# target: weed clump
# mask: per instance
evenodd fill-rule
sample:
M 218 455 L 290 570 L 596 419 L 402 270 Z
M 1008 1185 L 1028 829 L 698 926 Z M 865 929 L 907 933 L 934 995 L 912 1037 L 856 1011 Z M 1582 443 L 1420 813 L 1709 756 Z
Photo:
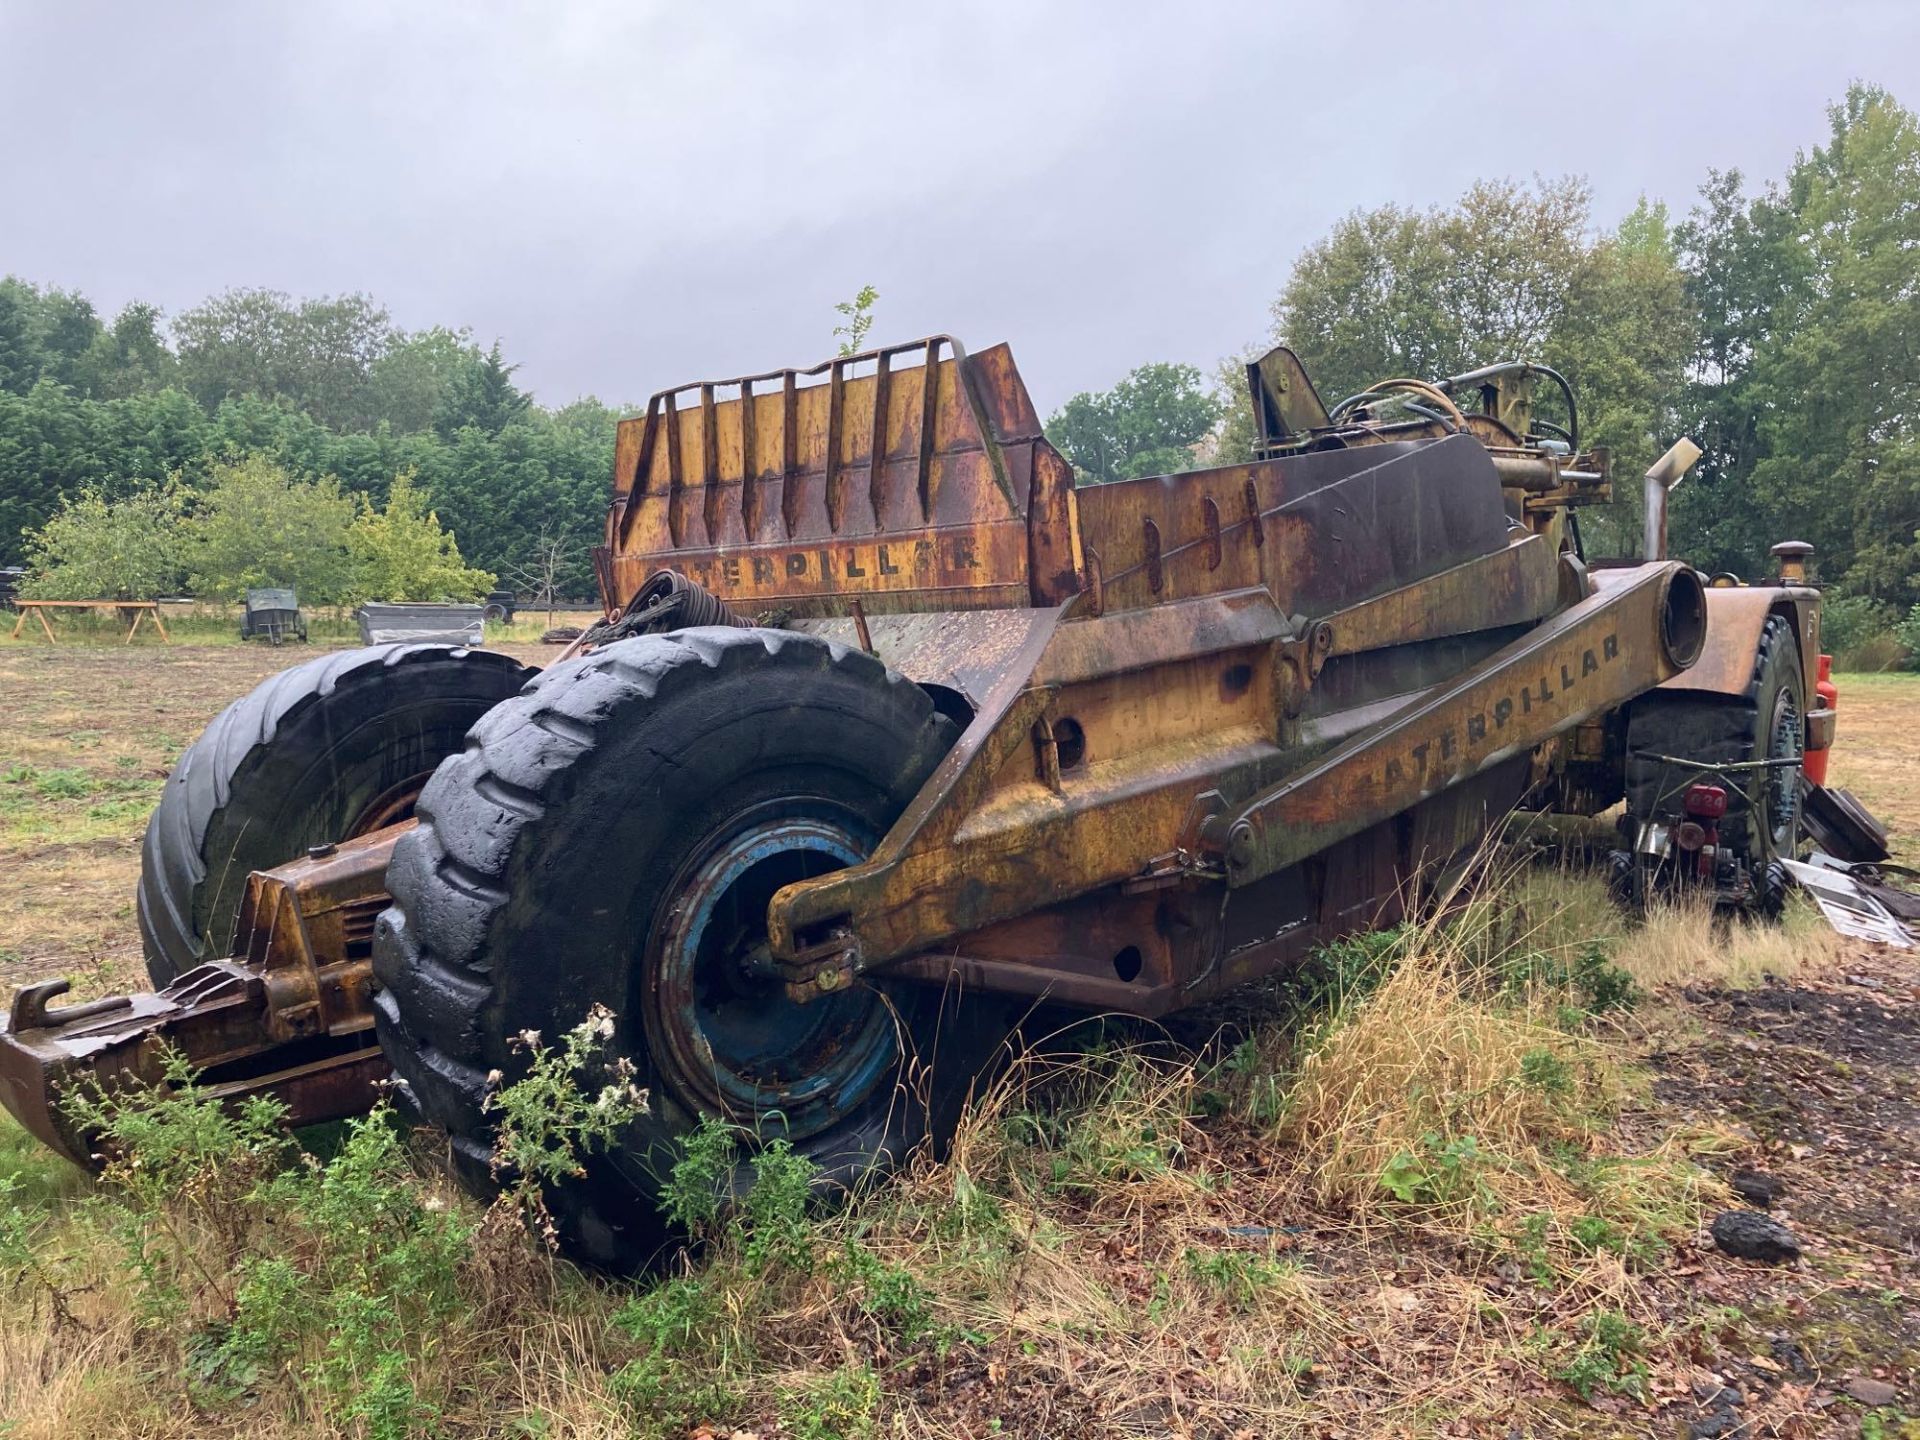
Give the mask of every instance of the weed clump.
M 64 1235 L 22 1201 L 25 1187 L 12 1175 L 0 1182 L 0 1273 L 28 1277 L 50 1303 L 58 1325 L 112 1337 L 147 1378 L 146 1400 L 160 1409 L 182 1402 L 209 1417 L 270 1409 L 369 1440 L 432 1434 L 465 1408 L 492 1408 L 479 1394 L 499 1377 L 462 1367 L 462 1354 L 500 1355 L 524 1309 L 549 1303 L 567 1283 L 515 1217 L 543 1215 L 529 1189 L 565 1173 L 632 1116 L 637 1099 L 628 1089 L 580 1088 L 607 1025 L 595 1014 L 551 1052 L 534 1045 L 528 1079 L 499 1091 L 502 1173 L 515 1178 L 496 1210 L 484 1215 L 422 1171 L 405 1128 L 385 1103 L 347 1125 L 324 1159 L 287 1132 L 285 1107 L 267 1097 L 227 1104 L 175 1055 L 159 1088 L 79 1091 L 69 1101 L 72 1118 L 93 1140 L 103 1165 L 100 1188 L 72 1208 Z M 121 1309 L 104 1317 L 92 1314 L 91 1293 L 109 1283 Z
M 1616 1309 L 1599 1309 L 1586 1320 L 1584 1338 L 1554 1373 L 1584 1399 L 1590 1401 L 1601 1393 L 1621 1394 L 1644 1400 L 1649 1372 L 1643 1356 L 1644 1338 L 1641 1328 Z
M 1548 1168 L 1540 1147 L 1581 1137 L 1584 1115 L 1604 1109 L 1611 1099 L 1609 1079 L 1588 1045 L 1526 1012 L 1474 995 L 1456 956 L 1428 953 L 1400 965 L 1363 1005 L 1333 1013 L 1308 1041 L 1278 1129 L 1304 1152 L 1319 1200 L 1369 1209 L 1385 1198 L 1431 1218 L 1475 1219 L 1500 1207 L 1502 1195 L 1530 1188 L 1533 1175 Z

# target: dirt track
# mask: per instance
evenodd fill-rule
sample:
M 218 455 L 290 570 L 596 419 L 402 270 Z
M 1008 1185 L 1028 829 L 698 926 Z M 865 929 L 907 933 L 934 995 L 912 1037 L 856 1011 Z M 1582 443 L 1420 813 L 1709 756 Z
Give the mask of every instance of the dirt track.
M 1748 990 L 1689 988 L 1680 993 L 1648 1056 L 1656 1075 L 1652 1093 L 1672 1124 L 1729 1129 L 1742 1141 L 1718 1166 L 1726 1175 L 1743 1166 L 1761 1169 L 1786 1185 L 1773 1213 L 1789 1222 L 1808 1250 L 1802 1268 L 1777 1270 L 1708 1254 L 1689 1282 L 1696 1314 L 1727 1306 L 1739 1310 L 1751 1331 L 1722 1367 L 1728 1385 L 1760 1402 L 1748 1409 L 1832 1409 L 1836 1433 L 1848 1433 L 1850 1410 L 1835 1397 L 1851 1380 L 1881 1378 L 1895 1384 L 1905 1413 L 1920 1412 L 1915 1369 L 1920 1366 L 1920 966 L 1911 955 L 1853 949 L 1824 971 Z

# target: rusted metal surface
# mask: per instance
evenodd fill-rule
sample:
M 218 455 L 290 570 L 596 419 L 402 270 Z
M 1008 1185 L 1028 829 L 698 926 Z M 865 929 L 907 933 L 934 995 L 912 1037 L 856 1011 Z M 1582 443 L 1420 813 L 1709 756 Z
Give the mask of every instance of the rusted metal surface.
M 69 989 L 62 979 L 18 991 L 0 1035 L 0 1102 L 42 1141 L 82 1166 L 93 1164 L 93 1138 L 81 1132 L 58 1098 L 78 1084 L 113 1087 L 161 1083 L 169 1049 L 186 1057 L 216 1099 L 271 1094 L 287 1106 L 290 1123 L 301 1126 L 370 1109 L 388 1067 L 372 1033 L 370 952 L 374 920 L 386 903 L 384 869 L 402 825 L 250 878 L 238 925 L 244 948 L 235 958 L 198 966 L 161 991 L 53 1009 L 49 1003 Z
M 1715 585 L 1708 586 L 1705 593 L 1709 621 L 1706 645 L 1696 665 L 1664 681 L 1662 688 L 1744 697 L 1753 686 L 1755 657 L 1762 630 L 1771 615 L 1787 616 L 1793 627 L 1806 677 L 1804 693 L 1813 694 L 1812 673 L 1819 650 L 1819 592 L 1805 585 Z
M 1705 628 L 1700 613 L 1671 647 L 1658 643 L 1663 612 L 1696 605 L 1700 587 L 1689 571 L 1671 564 L 1622 573 L 1586 601 L 1523 636 L 1483 665 L 1367 729 L 1292 781 L 1281 780 L 1299 753 L 1281 703 L 1289 673 L 1310 686 L 1313 626 L 1285 620 L 1264 588 L 1057 625 L 1027 676 L 1014 676 L 989 702 L 990 726 L 975 724 L 868 863 L 783 889 L 770 906 L 769 933 L 774 955 L 790 955 L 826 927 L 848 934 L 848 966 L 856 971 L 947 944 L 968 954 L 967 933 L 1140 876 L 1186 839 L 1191 873 L 1243 885 L 1338 842 L 1645 690 L 1692 660 Z M 1031 736 L 1070 717 L 1085 736 L 1084 757 L 1074 770 L 1050 777 Z M 1324 623 L 1329 649 L 1342 625 L 1338 613 Z
M 1330 424 L 1327 409 L 1300 361 L 1290 349 L 1280 345 L 1245 367 L 1256 428 L 1255 455 L 1265 459 L 1278 448 Z
M 1467 436 L 1440 441 L 1338 450 L 1089 487 L 1079 493 L 1079 523 L 1084 546 L 1100 555 L 1104 610 L 1115 611 L 1258 586 L 1268 588 L 1284 613 L 1318 616 L 1506 547 L 1510 526 L 1488 452 Z M 1221 520 L 1215 537 L 1208 501 Z
M 1541 536 L 1520 534 L 1506 548 L 1404 586 L 1347 609 L 1334 635 L 1333 655 L 1347 655 L 1456 634 L 1539 621 L 1559 604 L 1559 560 Z
M 1052 610 L 1024 609 L 874 615 L 866 619 L 871 650 L 891 668 L 922 685 L 949 689 L 964 699 L 969 710 L 978 710 L 985 696 L 1013 663 L 1036 629 L 1055 623 Z M 795 621 L 794 629 L 851 646 L 861 646 L 857 622 L 850 618 Z
M 1272 747 L 1279 720 L 1270 689 L 1274 646 L 1293 642 L 1290 628 L 1265 590 L 1250 590 L 1036 629 L 1015 664 L 982 702 L 981 713 L 867 864 L 781 893 L 769 913 L 774 953 L 791 954 L 794 933 L 850 913 L 863 953 L 886 958 L 1132 875 L 1180 831 L 1193 797 L 1219 769 Z M 1086 737 L 1078 765 L 1046 784 L 1035 726 L 1050 734 L 1063 717 L 1077 721 Z
M 1615 573 L 1597 593 L 1523 636 L 1496 656 L 1411 706 L 1375 732 L 1363 733 L 1246 807 L 1228 824 L 1222 823 L 1230 883 L 1241 885 L 1285 867 L 1334 841 L 1345 839 L 1476 773 L 1537 747 L 1593 714 L 1613 709 L 1695 662 L 1706 635 L 1703 589 L 1692 571 L 1668 562 Z
M 1004 345 L 970 357 L 952 337 L 937 336 L 817 365 L 689 385 L 653 396 L 644 416 L 622 422 L 618 434 L 603 598 L 612 614 L 656 568 L 676 568 L 744 610 L 780 610 L 799 616 L 845 613 L 837 598 L 858 593 L 868 614 L 910 609 L 961 609 L 1055 603 L 1080 587 L 1071 469 L 1045 441 L 1034 409 Z

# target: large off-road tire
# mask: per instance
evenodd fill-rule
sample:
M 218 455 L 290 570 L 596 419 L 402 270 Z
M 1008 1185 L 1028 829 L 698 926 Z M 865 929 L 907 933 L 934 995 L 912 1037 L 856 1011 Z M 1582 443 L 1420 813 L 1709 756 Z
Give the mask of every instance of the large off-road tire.
M 145 835 L 137 909 L 149 972 L 156 986 L 209 959 L 227 955 L 247 874 L 297 858 L 313 845 L 339 841 L 405 818 L 420 787 L 441 761 L 458 750 L 467 731 L 489 708 L 517 692 L 537 671 L 503 654 L 438 645 L 399 644 L 344 651 L 319 657 L 273 676 L 218 715 L 170 774 Z
M 1629 812 L 1638 819 L 1669 819 L 1678 815 L 1685 787 L 1702 777 L 1696 772 L 1649 758 L 1657 754 L 1722 765 L 1770 758 L 1795 762 L 1757 774 L 1749 773 L 1727 787 L 1730 803 L 1719 825 L 1720 841 L 1750 869 L 1762 905 L 1776 899 L 1778 860 L 1795 856 L 1801 832 L 1799 759 L 1803 751 L 1806 706 L 1803 672 L 1792 626 L 1785 617 L 1768 618 L 1756 649 L 1751 681 L 1745 695 L 1734 697 L 1679 691 L 1656 691 L 1636 702 L 1629 723 L 1627 797 Z
M 758 1142 L 783 1137 L 817 1166 L 822 1189 L 846 1186 L 890 1164 L 940 1123 L 999 1037 L 937 987 L 869 982 L 800 1005 L 767 970 L 763 947 L 767 901 L 781 885 L 857 862 L 882 838 L 958 735 L 921 689 L 865 654 L 802 635 L 757 629 L 697 628 L 625 640 L 552 670 L 477 725 L 467 749 L 441 766 L 419 800 L 419 827 L 400 841 L 388 874 L 393 901 L 375 931 L 376 1024 L 407 1101 L 450 1134 L 456 1171 L 481 1192 L 490 1186 L 489 1071 L 511 1080 L 525 1064 L 515 1038 L 532 1029 L 552 1043 L 600 1003 L 617 1016 L 613 1047 L 635 1064 L 650 1110 L 547 1200 L 574 1257 L 613 1269 L 644 1267 L 670 1240 L 658 1202 L 684 1138 L 706 1115 L 728 1118 Z

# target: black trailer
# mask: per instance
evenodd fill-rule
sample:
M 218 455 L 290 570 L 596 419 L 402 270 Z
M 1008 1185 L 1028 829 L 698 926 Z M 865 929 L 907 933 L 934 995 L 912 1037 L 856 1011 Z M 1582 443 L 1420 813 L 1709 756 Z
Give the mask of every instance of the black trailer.
M 264 639 L 277 646 L 287 639 L 308 640 L 307 621 L 299 610 L 295 591 L 290 588 L 256 588 L 247 590 L 240 634 L 243 640 Z

